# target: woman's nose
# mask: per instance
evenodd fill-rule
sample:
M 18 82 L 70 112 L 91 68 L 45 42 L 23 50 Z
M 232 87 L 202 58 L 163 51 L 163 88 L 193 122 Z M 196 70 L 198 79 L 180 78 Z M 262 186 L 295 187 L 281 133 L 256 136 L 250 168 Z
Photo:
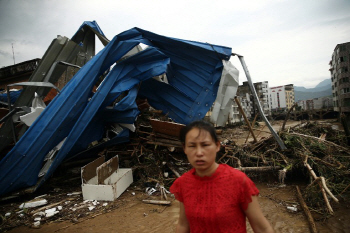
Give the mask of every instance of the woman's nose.
M 196 149 L 196 156 L 200 157 L 203 156 L 203 148 L 200 146 L 199 145 Z

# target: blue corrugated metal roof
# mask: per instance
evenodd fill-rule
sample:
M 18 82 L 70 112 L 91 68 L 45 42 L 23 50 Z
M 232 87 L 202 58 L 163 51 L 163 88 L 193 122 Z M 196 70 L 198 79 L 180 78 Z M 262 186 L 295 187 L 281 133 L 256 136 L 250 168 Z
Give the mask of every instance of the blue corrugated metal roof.
M 105 122 L 110 121 L 118 123 L 130 123 L 138 113 L 135 102 L 136 94 L 146 97 L 152 106 L 163 111 L 176 121 L 185 124 L 197 119 L 203 118 L 215 99 L 223 67 L 221 59 L 229 60 L 231 52 L 230 48 L 203 43 L 183 40 L 161 36 L 138 28 L 134 28 L 118 35 L 99 53 L 84 66 L 80 70 L 62 90 L 60 94 L 53 100 L 15 146 L 0 163 L 0 195 L 22 188 L 35 185 L 46 154 L 65 138 L 68 137 L 43 180 L 44 182 L 63 160 L 87 147 L 88 143 L 102 137 L 103 129 Z M 139 43 L 143 43 L 152 47 L 147 50 L 143 51 L 117 64 L 104 80 L 98 90 L 91 98 L 92 89 L 100 76 L 124 55 Z M 106 109 L 119 95 L 127 90 L 130 94 L 112 109 Z M 157 81 L 151 78 L 166 72 L 169 84 Z M 138 94 L 138 85 L 142 82 Z

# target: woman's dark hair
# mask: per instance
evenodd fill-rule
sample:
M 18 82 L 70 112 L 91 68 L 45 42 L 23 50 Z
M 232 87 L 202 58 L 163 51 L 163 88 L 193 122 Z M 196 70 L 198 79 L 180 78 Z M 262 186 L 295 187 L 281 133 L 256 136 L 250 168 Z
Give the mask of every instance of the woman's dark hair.
M 201 130 L 199 131 L 204 130 L 210 133 L 211 136 L 214 142 L 216 143 L 219 141 L 217 136 L 216 133 L 216 129 L 208 122 L 201 120 L 197 121 L 192 122 L 181 129 L 180 134 L 180 141 L 184 144 L 185 144 L 186 138 L 187 133 L 194 128 Z

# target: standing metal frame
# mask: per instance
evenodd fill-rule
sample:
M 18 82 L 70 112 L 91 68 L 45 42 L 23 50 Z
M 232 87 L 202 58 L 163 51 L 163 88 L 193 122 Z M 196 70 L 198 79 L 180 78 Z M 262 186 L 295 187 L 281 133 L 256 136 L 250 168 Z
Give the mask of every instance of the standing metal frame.
M 235 53 L 232 53 L 233 56 L 237 56 L 239 59 L 241 63 L 246 76 L 248 81 L 249 86 L 253 94 L 254 99 L 260 114 L 272 134 L 282 150 L 288 149 L 287 148 L 284 143 L 276 132 L 271 125 L 265 115 L 262 108 L 258 97 L 250 75 L 243 56 Z

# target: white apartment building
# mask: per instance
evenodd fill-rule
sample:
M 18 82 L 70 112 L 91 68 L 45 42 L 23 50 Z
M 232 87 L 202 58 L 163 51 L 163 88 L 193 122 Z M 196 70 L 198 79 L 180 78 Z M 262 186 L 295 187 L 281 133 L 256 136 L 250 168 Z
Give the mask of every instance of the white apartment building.
M 239 100 L 246 115 L 249 118 L 253 117 L 256 114 L 258 114 L 258 110 L 254 102 L 255 101 L 249 86 L 248 82 L 243 82 L 243 85 L 239 86 L 238 88 L 237 95 L 239 96 Z M 265 82 L 258 82 L 253 84 L 255 88 L 260 104 L 266 117 L 271 115 L 271 107 L 269 101 L 269 88 L 268 81 L 263 81 Z
M 290 85 L 279 86 L 270 88 L 270 94 L 269 92 L 270 98 L 270 102 L 271 110 L 274 111 L 281 111 L 290 109 L 293 105 L 295 100 L 294 95 L 294 88 L 293 84 L 288 84 Z

